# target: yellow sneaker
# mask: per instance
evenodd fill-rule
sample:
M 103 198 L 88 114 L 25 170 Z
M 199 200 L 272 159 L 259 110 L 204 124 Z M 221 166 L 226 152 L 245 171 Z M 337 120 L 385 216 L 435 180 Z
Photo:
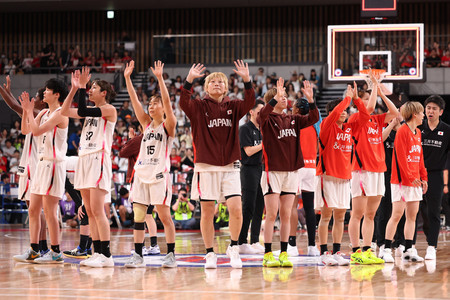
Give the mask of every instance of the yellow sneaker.
M 281 268 L 263 268 L 263 276 L 264 280 L 269 282 L 273 282 L 280 273 Z
M 290 276 L 293 272 L 293 268 L 281 268 L 280 271 L 279 276 L 278 274 L 279 281 L 284 282 L 288 281 Z
M 267 252 L 269 253 L 265 253 L 263 259 L 263 266 L 266 267 L 280 267 L 280 261 L 276 259 L 275 258 L 272 252 Z
M 287 252 L 281 252 L 279 256 L 279 262 L 281 267 L 293 267 L 293 263 L 288 259 L 288 255 Z
M 370 248 L 367 250 L 362 254 L 367 260 L 371 260 L 373 264 L 383 264 L 386 262 L 383 259 L 379 258 L 374 254 Z
M 366 254 L 365 256 L 361 249 L 358 249 L 357 251 L 351 254 L 350 259 L 350 263 L 353 264 L 362 265 L 366 265 L 373 264 L 373 261 L 367 258 Z

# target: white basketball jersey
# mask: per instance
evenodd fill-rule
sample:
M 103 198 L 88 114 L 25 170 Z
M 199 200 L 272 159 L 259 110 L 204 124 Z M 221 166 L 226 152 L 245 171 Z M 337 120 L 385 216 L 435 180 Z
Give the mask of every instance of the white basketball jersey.
M 89 154 L 98 152 L 105 151 L 105 154 L 110 155 L 112 146 L 115 123 L 108 121 L 103 117 L 87 117 L 85 119 L 80 139 L 79 152 L 79 156 L 83 156 Z
M 63 129 L 56 126 L 54 128 L 48 131 L 39 137 L 39 144 L 38 153 L 39 159 L 51 160 L 58 161 L 64 161 L 66 156 L 67 148 L 67 139 L 68 127 Z M 48 110 L 42 115 L 40 123 L 41 125 L 47 121 L 50 117 L 50 111 Z M 59 110 L 59 107 L 55 112 Z
M 39 142 L 39 138 L 32 135 L 32 133 L 29 133 L 25 136 L 25 140 L 22 154 L 19 165 L 18 172 L 19 176 L 27 176 L 29 175 L 32 179 L 32 175 L 36 165 L 38 158 L 38 153 L 37 146 Z M 27 173 L 30 172 L 30 174 Z
M 138 176 L 141 181 L 147 183 L 152 183 L 160 181 L 164 178 L 163 173 L 166 173 L 170 171 L 170 152 L 173 144 L 174 138 L 168 135 L 163 123 L 156 128 L 152 128 L 153 121 L 144 131 L 143 135 L 144 135 L 141 143 L 139 155 L 134 167 L 136 176 Z

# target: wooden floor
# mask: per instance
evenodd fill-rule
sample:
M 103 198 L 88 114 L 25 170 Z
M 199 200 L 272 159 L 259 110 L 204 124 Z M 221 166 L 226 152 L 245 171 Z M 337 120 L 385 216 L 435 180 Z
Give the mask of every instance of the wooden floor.
M 163 269 L 159 267 L 148 267 L 144 269 L 126 269 L 120 265 L 113 268 L 95 269 L 80 267 L 77 260 L 67 258 L 64 265 L 42 265 L 17 263 L 12 260 L 12 256 L 24 252 L 29 246 L 27 230 L 17 226 L 3 225 L 0 229 L 0 299 L 176 299 L 281 299 L 383 299 L 450 299 L 450 232 L 442 232 L 439 239 L 438 260 L 424 263 L 404 263 L 398 259 L 395 264 L 376 266 L 322 267 L 305 257 L 299 257 L 293 269 L 268 269 L 260 267 L 261 258 L 248 257 L 245 261 L 256 263 L 257 267 L 245 266 L 240 270 L 227 267 L 220 267 L 216 270 L 205 270 L 201 265 L 204 246 L 199 232 L 177 232 L 176 250 L 180 263 L 177 269 Z M 132 248 L 132 230 L 112 231 L 112 252 L 116 261 L 124 260 Z M 78 230 L 63 229 L 61 248 L 65 250 L 73 249 L 78 243 Z M 225 230 L 216 233 L 216 247 L 219 253 L 224 253 L 229 241 L 229 234 Z M 298 245 L 301 252 L 306 250 L 306 233 L 301 230 L 298 234 Z M 417 246 L 420 255 L 424 257 L 426 245 L 424 237 L 421 232 Z M 158 242 L 165 253 L 163 233 L 158 231 Z M 348 234 L 344 233 L 343 250 L 348 253 Z M 221 266 L 227 266 L 227 258 L 219 259 Z M 188 266 L 180 266 L 182 261 Z

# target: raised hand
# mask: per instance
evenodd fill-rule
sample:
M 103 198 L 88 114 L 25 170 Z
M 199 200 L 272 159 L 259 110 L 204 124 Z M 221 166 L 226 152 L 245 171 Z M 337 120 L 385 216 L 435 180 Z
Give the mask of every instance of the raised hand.
M 193 64 L 186 79 L 189 83 L 192 83 L 194 79 L 203 77 L 204 75 L 203 71 L 204 72 L 206 68 L 204 65 L 199 63 L 200 64 Z
M 3 84 L 3 86 L 5 90 L 7 93 L 11 93 L 11 80 L 9 75 L 7 76 L 6 77 L 6 84 Z
M 313 87 L 310 82 L 305 80 L 304 82 L 303 80 L 303 86 L 304 86 L 301 90 L 304 96 L 305 96 L 309 103 L 314 103 L 314 97 L 313 99 L 314 94 Z
M 124 77 L 129 78 L 131 75 L 134 69 L 134 64 L 135 64 L 134 60 L 131 60 L 128 64 L 127 62 L 124 72 Z
M 158 78 L 162 78 L 163 72 L 164 62 L 163 64 L 160 60 L 154 62 L 154 68 L 152 67 L 150 67 L 154 75 Z
M 353 96 L 353 90 L 350 84 L 347 85 L 347 89 L 345 95 L 347 97 L 348 97 L 352 98 Z
M 278 101 L 279 101 L 285 96 L 284 79 L 281 77 L 280 77 L 277 82 L 277 93 L 275 97 L 274 98 Z
M 130 139 L 133 139 L 136 135 L 136 134 L 135 130 L 131 127 L 130 126 L 128 135 Z
M 244 82 L 249 82 L 250 80 L 249 72 L 248 63 L 244 63 L 242 60 L 237 60 L 233 62 L 235 63 L 236 69 L 233 69 L 234 72 L 242 78 Z
M 353 86 L 354 84 L 353 90 L 352 88 L 353 95 L 353 99 L 357 99 L 358 97 L 358 90 L 356 82 L 354 80 Z
M 79 79 L 80 88 L 85 88 L 87 84 L 90 80 L 91 79 L 90 68 L 86 67 L 83 67 Z
M 21 104 L 23 110 L 28 112 L 32 112 L 34 108 L 34 104 L 35 100 L 33 97 L 30 102 L 29 95 L 27 92 L 23 92 L 19 97 L 19 101 Z
M 80 87 L 80 81 L 79 83 L 80 77 L 80 72 L 79 70 L 75 70 L 71 75 L 71 85 L 73 89 L 79 89 Z
M 373 84 L 375 87 L 375 85 L 378 86 L 378 82 L 379 83 L 377 79 L 373 73 L 371 67 L 369 70 L 369 77 Z

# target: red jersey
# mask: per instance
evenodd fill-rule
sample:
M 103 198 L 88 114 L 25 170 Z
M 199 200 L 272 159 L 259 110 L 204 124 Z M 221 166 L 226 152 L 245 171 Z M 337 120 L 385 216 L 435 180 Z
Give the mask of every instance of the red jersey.
M 405 186 L 415 186 L 411 183 L 416 179 L 428 181 L 427 175 L 427 171 L 424 164 L 424 160 L 422 148 L 422 143 L 421 132 L 417 127 L 414 135 L 407 124 L 403 124 L 396 133 L 394 144 L 394 152 L 392 160 L 392 168 L 391 183 L 398 184 L 400 183 Z M 398 175 L 398 169 L 400 172 L 400 179 Z
M 300 144 L 305 166 L 305 168 L 316 168 L 317 148 L 317 143 L 318 139 L 316 130 L 315 130 L 314 126 L 310 126 L 301 130 L 300 139 Z
M 194 163 L 204 163 L 216 166 L 224 166 L 240 159 L 239 130 L 239 120 L 248 113 L 255 103 L 255 93 L 250 82 L 245 83 L 245 93 L 244 100 L 231 100 L 226 95 L 220 103 L 208 96 L 203 99 L 191 99 L 192 92 L 191 91 L 192 84 L 186 82 L 181 90 L 180 106 L 190 120 L 192 129 L 194 156 Z
M 384 143 L 383 145 L 382 133 L 385 122 L 386 113 L 378 115 L 371 115 L 369 121 L 362 127 L 360 131 L 352 133 L 355 139 L 354 156 L 352 163 L 352 171 L 361 170 L 372 172 L 386 172 L 385 156 Z M 358 111 L 349 118 L 349 122 L 354 122 L 359 118 L 360 114 Z M 361 167 L 359 164 L 357 157 L 360 159 Z
M 336 122 L 339 118 L 341 113 L 348 107 L 352 99 L 351 97 L 347 97 L 335 107 L 328 117 L 323 120 L 321 126 L 319 142 L 321 145 L 319 152 L 319 163 L 316 168 L 316 175 L 320 175 L 324 174 L 343 179 L 351 179 L 352 134 L 358 133 L 367 122 L 370 116 L 361 99 L 359 98 L 353 101 L 360 112 L 360 116 L 351 122 L 344 123 L 340 129 Z
M 316 123 L 319 119 L 319 113 L 315 103 L 310 103 L 310 110 L 308 115 L 288 115 L 284 113 L 280 114 L 273 112 L 274 107 L 277 103 L 276 99 L 271 99 L 267 105 L 262 108 L 258 116 L 258 121 L 260 125 L 262 136 L 264 163 L 265 161 L 265 171 L 294 171 L 302 168 L 304 164 L 300 142 L 300 129 L 308 127 Z

